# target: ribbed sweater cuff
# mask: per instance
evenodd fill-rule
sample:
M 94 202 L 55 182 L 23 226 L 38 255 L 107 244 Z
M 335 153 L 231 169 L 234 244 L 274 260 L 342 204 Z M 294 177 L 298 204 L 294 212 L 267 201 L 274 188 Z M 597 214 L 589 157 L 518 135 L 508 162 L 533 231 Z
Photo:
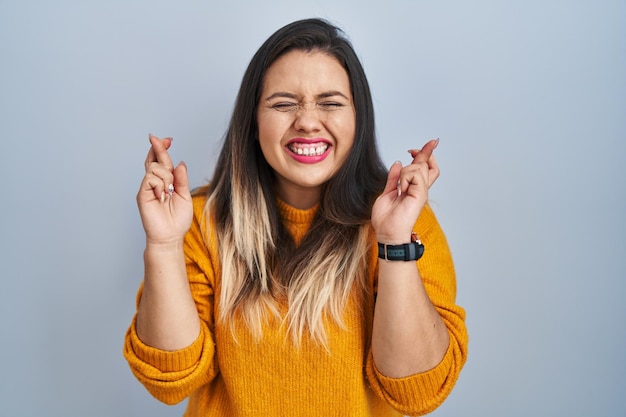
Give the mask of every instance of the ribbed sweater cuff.
M 428 403 L 441 396 L 441 392 L 453 362 L 453 350 L 451 344 L 442 360 L 437 366 L 430 370 L 425 372 L 401 378 L 392 378 L 384 375 L 377 370 L 374 363 L 374 368 L 377 377 L 386 394 L 390 400 L 397 405 L 399 409 L 403 409 L 404 405 L 422 403 L 422 407 L 427 409 L 434 408 L 433 405 Z M 404 409 L 405 412 L 410 412 L 408 409 Z
M 205 325 L 201 322 L 201 329 L 199 337 L 189 346 L 183 349 L 175 351 L 167 351 L 158 349 L 144 344 L 138 336 L 136 332 L 135 321 L 130 328 L 130 341 L 134 352 L 139 360 L 157 369 L 162 372 L 174 372 L 183 371 L 192 367 L 198 363 L 203 348 L 205 331 Z

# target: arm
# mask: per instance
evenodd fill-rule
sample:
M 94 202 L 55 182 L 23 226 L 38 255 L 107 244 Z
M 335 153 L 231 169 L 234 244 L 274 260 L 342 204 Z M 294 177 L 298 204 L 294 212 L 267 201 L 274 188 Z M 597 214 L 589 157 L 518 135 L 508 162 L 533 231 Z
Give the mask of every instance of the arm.
M 177 403 L 201 386 L 208 383 L 218 372 L 214 354 L 215 350 L 212 333 L 213 283 L 213 268 L 202 235 L 201 221 L 204 196 L 191 198 L 187 184 L 186 170 L 183 164 L 172 170 L 166 150 L 172 142 L 168 139 L 159 140 L 151 136 L 152 147 L 146 161 L 146 174 L 137 198 L 146 235 L 145 266 L 145 276 L 138 295 L 138 311 L 125 337 L 124 355 L 137 379 L 158 399 L 169 404 Z M 167 183 L 174 185 L 174 191 L 170 196 Z M 196 214 L 195 220 L 189 228 L 195 207 Z
M 447 349 L 449 342 L 447 330 L 441 318 L 427 295 L 415 262 L 379 260 L 378 291 L 374 318 L 372 340 L 372 351 L 377 368 L 387 376 L 398 378 L 426 371 L 432 368 L 440 362 Z M 398 163 L 394 164 L 390 171 L 387 184 L 383 193 L 375 203 L 372 215 L 372 222 L 378 241 L 387 244 L 400 244 L 408 242 L 413 226 L 427 201 L 429 188 L 440 174 L 432 153 L 438 142 L 430 140 L 421 151 L 415 151 L 413 163 L 404 168 Z
M 410 262 L 379 260 L 378 289 L 374 316 L 372 340 L 372 351 L 376 365 L 380 372 L 392 378 L 400 378 L 430 370 L 440 363 L 448 348 L 449 342 L 448 329 L 427 294 L 415 262 Z
M 145 271 L 143 291 L 139 305 L 136 323 L 137 335 L 146 344 L 159 349 L 173 351 L 189 346 L 199 335 L 199 318 L 190 290 L 185 267 L 185 259 L 183 249 L 183 240 L 191 222 L 193 209 L 188 184 L 186 168 L 183 163 L 174 169 L 167 150 L 171 143 L 169 139 L 160 140 L 150 135 L 151 148 L 146 159 L 146 173 L 137 197 L 138 204 L 146 235 L 146 248 L 144 254 Z
M 430 412 L 444 400 L 454 385 L 466 358 L 467 338 L 463 309 L 455 305 L 456 287 L 454 268 L 446 239 L 431 209 L 426 203 L 428 189 L 440 173 L 431 152 L 438 143 L 431 141 L 420 151 L 412 151 L 413 163 L 403 168 L 398 162 L 391 168 L 386 188 L 375 204 L 372 215 L 372 222 L 378 241 L 391 244 L 408 243 L 411 230 L 417 231 L 426 248 L 424 257 L 417 262 L 378 260 L 377 295 L 374 316 L 371 351 L 367 363 L 367 375 L 374 391 L 398 410 L 410 415 Z

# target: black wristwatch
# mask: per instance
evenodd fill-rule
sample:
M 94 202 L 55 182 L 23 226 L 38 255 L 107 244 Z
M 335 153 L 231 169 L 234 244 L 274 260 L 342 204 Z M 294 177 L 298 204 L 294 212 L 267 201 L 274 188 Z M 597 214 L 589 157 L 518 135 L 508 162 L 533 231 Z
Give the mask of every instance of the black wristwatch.
M 398 245 L 385 244 L 378 242 L 378 258 L 394 261 L 415 261 L 420 259 L 424 252 L 424 246 L 418 238 L 416 233 L 412 232 L 411 235 L 411 241 L 412 242 Z

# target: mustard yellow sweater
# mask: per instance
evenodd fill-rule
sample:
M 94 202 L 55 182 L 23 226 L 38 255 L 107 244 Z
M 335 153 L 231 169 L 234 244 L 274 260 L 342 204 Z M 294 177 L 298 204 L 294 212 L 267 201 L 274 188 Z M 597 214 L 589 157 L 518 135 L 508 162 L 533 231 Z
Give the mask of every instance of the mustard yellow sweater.
M 205 246 L 200 227 L 205 195 L 195 195 L 194 200 L 194 221 L 184 240 L 189 283 L 201 320 L 201 333 L 193 344 L 180 351 L 163 351 L 146 345 L 137 337 L 134 319 L 125 337 L 124 355 L 134 374 L 153 396 L 170 405 L 189 397 L 186 417 L 337 416 L 342 417 L 420 415 L 431 411 L 441 404 L 453 388 L 466 358 L 468 338 L 464 321 L 465 311 L 455 304 L 456 286 L 454 268 L 446 239 L 430 207 L 425 207 L 416 224 L 415 228 L 426 248 L 423 258 L 417 262 L 427 292 L 449 329 L 450 345 L 442 361 L 431 371 L 398 379 L 386 377 L 376 369 L 370 349 L 374 296 L 365 304 L 366 320 L 362 319 L 361 306 L 348 304 L 344 316 L 345 329 L 329 321 L 325 323 L 328 335 L 328 351 L 306 337 L 299 348 L 294 347 L 283 326 L 264 325 L 262 341 L 256 342 L 251 335 L 239 331 L 236 342 L 232 336 L 230 326 L 215 322 L 219 312 L 220 270 L 217 244 L 214 240 Z M 301 240 L 312 222 L 316 209 L 298 210 L 279 201 L 279 211 L 296 242 Z M 377 245 L 373 242 L 371 254 L 370 294 L 376 293 Z

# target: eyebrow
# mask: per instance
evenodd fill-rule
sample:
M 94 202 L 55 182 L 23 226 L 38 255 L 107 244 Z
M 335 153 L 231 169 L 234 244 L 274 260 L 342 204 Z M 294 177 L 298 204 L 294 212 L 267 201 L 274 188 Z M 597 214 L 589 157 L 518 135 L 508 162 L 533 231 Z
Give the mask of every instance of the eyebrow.
M 316 95 L 315 98 L 318 99 L 322 99 L 331 97 L 338 96 L 342 97 L 347 100 L 351 100 L 347 96 L 339 91 L 335 90 L 324 92 Z M 276 92 L 265 99 L 266 102 L 275 98 L 288 98 L 296 100 L 298 99 L 298 96 L 295 94 L 287 92 Z

